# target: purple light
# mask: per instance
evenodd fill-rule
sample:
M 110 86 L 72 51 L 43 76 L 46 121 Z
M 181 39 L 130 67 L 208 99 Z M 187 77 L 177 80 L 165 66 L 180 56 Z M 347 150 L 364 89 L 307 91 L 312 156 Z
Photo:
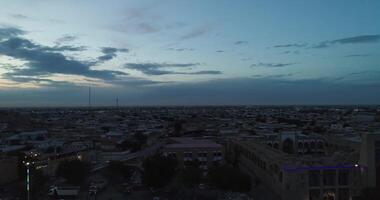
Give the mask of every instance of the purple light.
M 315 166 L 297 167 L 283 167 L 283 170 L 289 172 L 298 172 L 303 171 L 316 170 L 320 170 L 337 169 L 347 169 L 362 168 L 366 169 L 368 167 L 361 165 L 356 164 L 354 165 L 347 165 L 329 166 Z

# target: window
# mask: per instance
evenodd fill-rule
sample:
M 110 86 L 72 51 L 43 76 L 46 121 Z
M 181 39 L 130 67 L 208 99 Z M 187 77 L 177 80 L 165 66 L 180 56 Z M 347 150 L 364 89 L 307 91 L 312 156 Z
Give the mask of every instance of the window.
M 190 152 L 185 152 L 184 155 L 186 157 L 192 157 L 192 153 Z
M 350 198 L 350 193 L 348 188 L 342 188 L 338 190 L 338 200 L 349 200 Z
M 309 186 L 313 187 L 318 186 L 320 186 L 320 182 L 321 176 L 320 171 L 316 170 L 312 170 L 314 171 L 309 171 Z
M 338 181 L 339 185 L 348 185 L 349 181 L 348 182 L 349 176 L 349 171 L 347 170 L 340 170 L 339 173 L 338 177 Z
M 323 184 L 326 186 L 333 186 L 335 185 L 336 171 L 334 170 L 325 170 L 323 173 Z

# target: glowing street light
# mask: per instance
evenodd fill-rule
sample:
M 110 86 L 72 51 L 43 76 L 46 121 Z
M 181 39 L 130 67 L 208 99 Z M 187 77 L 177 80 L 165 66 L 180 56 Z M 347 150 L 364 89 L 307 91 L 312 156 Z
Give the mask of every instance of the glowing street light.
M 27 199 L 30 200 L 30 165 L 34 163 L 27 161 L 25 162 L 24 160 L 23 162 L 25 165 L 27 169 L 26 170 L 27 175 L 26 178 L 26 185 L 27 195 Z

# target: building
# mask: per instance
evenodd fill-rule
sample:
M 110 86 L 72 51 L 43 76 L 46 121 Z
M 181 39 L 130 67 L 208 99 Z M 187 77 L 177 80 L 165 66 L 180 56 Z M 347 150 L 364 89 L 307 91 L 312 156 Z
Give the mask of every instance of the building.
M 15 156 L 10 156 L 0 155 L 0 185 L 7 184 L 18 180 L 18 158 Z
M 284 200 L 350 200 L 354 197 L 360 195 L 361 189 L 367 186 L 363 181 L 367 176 L 367 171 L 371 169 L 368 164 L 372 161 L 365 160 L 359 161 L 360 154 L 358 149 L 337 149 L 335 145 L 331 144 L 322 137 L 315 135 L 305 135 L 298 133 L 281 133 L 276 136 L 260 136 L 253 138 L 234 138 L 230 139 L 227 145 L 227 150 L 228 158 L 243 170 L 260 179 Z M 367 148 L 374 148 L 371 145 Z M 333 152 L 330 148 L 334 148 Z
M 179 166 L 184 167 L 188 164 L 195 162 L 199 162 L 201 168 L 206 172 L 211 167 L 222 163 L 224 159 L 223 153 L 223 149 L 222 145 L 216 143 L 210 140 L 203 139 L 199 139 L 187 137 L 174 137 L 176 138 L 171 138 L 168 144 L 164 146 L 163 150 L 163 154 L 177 159 Z

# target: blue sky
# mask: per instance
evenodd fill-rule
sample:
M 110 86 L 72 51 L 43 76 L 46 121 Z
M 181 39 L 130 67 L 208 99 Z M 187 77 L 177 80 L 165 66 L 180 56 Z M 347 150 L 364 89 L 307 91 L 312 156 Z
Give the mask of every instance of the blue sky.
M 94 90 L 94 105 L 113 105 L 117 96 L 121 105 L 166 105 L 283 104 L 378 104 L 380 99 L 380 11 L 380 2 L 375 0 L 356 1 L 352 0 L 320 1 L 298 0 L 294 1 L 224 0 L 162 0 L 158 1 L 142 0 L 108 0 L 58 1 L 38 0 L 34 1 L 4 0 L 0 2 L 0 106 L 81 106 L 87 103 L 87 89 L 90 84 Z

